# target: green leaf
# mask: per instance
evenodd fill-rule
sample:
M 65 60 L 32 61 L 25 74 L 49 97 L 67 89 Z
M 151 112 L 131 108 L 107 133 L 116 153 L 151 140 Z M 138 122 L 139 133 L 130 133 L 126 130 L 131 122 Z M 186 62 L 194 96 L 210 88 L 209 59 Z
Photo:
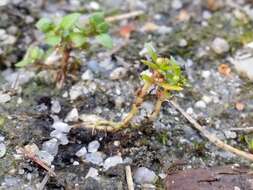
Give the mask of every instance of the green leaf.
M 149 83 L 153 83 L 153 79 L 149 76 L 145 74 L 142 74 L 141 76 L 143 80 Z
M 143 60 L 142 59 L 142 63 L 146 65 L 151 69 L 156 70 L 160 68 L 156 65 L 156 64 L 149 61 Z
M 104 13 L 102 12 L 95 12 L 97 13 L 93 13 L 90 17 L 89 20 L 90 24 L 95 25 L 96 25 L 100 24 L 104 22 Z
M 14 65 L 17 67 L 24 67 L 29 64 L 32 64 L 34 62 L 32 60 L 28 59 L 24 59 Z
M 170 90 L 171 92 L 171 90 L 175 91 L 179 91 L 183 90 L 183 88 L 179 86 L 175 85 L 171 85 L 167 83 L 158 83 L 158 85 L 166 90 Z
M 79 19 L 81 15 L 80 13 L 71 13 L 73 14 L 69 14 L 63 17 L 62 21 L 60 23 L 60 28 L 64 29 L 65 30 L 69 30 L 76 24 Z
M 147 50 L 148 54 L 155 63 L 156 61 L 158 56 L 157 55 L 157 54 L 154 49 L 151 43 L 147 43 L 146 42 L 145 47 Z
M 47 35 L 46 36 L 45 40 L 48 45 L 54 46 L 60 43 L 61 41 L 61 37 L 57 35 L 54 34 L 54 33 L 50 33 Z
M 101 34 L 102 33 L 107 33 L 109 28 L 109 27 L 108 23 L 104 22 L 102 23 L 97 25 L 97 32 Z
M 96 38 L 98 42 L 102 45 L 107 48 L 112 48 L 113 47 L 113 43 L 111 37 L 107 34 L 101 34 L 96 37 Z
M 44 53 L 43 49 L 42 49 L 38 47 L 32 47 L 32 48 L 29 53 L 29 58 L 31 58 L 33 60 L 37 60 L 42 58 L 44 54 Z
M 51 20 L 47 18 L 42 18 L 36 23 L 36 27 L 41 31 L 45 33 L 46 33 L 53 29 L 53 24 Z
M 87 38 L 81 33 L 71 33 L 70 35 L 70 39 L 74 44 L 76 47 L 80 47 L 84 45 L 87 41 Z

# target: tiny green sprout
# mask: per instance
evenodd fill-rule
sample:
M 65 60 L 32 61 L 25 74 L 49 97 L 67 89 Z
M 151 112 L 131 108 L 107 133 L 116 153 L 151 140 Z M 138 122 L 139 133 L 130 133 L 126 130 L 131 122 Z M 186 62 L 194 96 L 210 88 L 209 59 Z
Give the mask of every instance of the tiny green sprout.
M 151 45 L 147 44 L 146 46 L 148 58 L 149 59 L 141 61 L 149 68 L 148 72 L 141 74 L 141 77 L 143 81 L 143 85 L 137 90 L 135 99 L 133 103 L 130 111 L 122 121 L 118 122 L 108 121 L 101 119 L 95 123 L 93 122 L 89 127 L 88 123 L 88 119 L 84 121 L 86 121 L 86 126 L 90 128 L 101 130 L 102 129 L 109 131 L 116 131 L 120 129 L 128 127 L 131 122 L 133 118 L 139 111 L 145 99 L 149 94 L 152 89 L 155 90 L 156 100 L 153 111 L 149 117 L 150 120 L 153 121 L 156 119 L 159 114 L 161 109 L 162 103 L 173 96 L 173 91 L 182 91 L 186 83 L 186 79 L 183 75 L 180 67 L 173 57 L 167 58 L 158 56 Z M 165 138 L 162 140 L 165 142 Z
M 157 140 L 164 145 L 166 145 L 168 143 L 169 139 L 168 133 L 165 131 L 161 132 L 160 132 L 157 137 Z
M 246 136 L 244 137 L 248 147 L 250 153 L 253 153 L 253 137 L 249 135 L 250 136 Z
M 163 102 L 167 99 L 172 98 L 172 91 L 181 91 L 186 83 L 186 80 L 182 73 L 181 68 L 173 57 L 169 58 L 161 57 L 158 56 L 151 44 L 146 44 L 145 47 L 147 51 L 148 60 L 142 60 L 142 63 L 148 66 L 149 70 L 149 74 L 141 74 L 141 77 L 144 83 L 141 89 L 137 92 L 137 96 L 131 110 L 122 123 L 123 126 L 127 126 L 132 119 L 136 114 L 144 101 L 144 99 L 149 93 L 151 87 L 155 87 L 156 91 L 156 101 L 154 109 L 152 113 L 149 118 L 152 121 L 156 119 L 160 112 L 161 107 Z
M 37 29 L 41 31 L 44 35 L 44 43 L 48 48 L 45 50 L 39 47 L 35 46 L 31 46 L 27 51 L 24 57 L 21 61 L 16 64 L 17 67 L 23 67 L 35 63 L 42 63 L 50 56 L 52 52 L 57 51 L 61 56 L 61 63 L 60 61 L 61 68 L 56 77 L 57 86 L 61 88 L 66 77 L 70 65 L 69 61 L 71 57 L 71 51 L 77 49 L 84 50 L 90 47 L 92 38 L 104 47 L 109 48 L 113 46 L 111 37 L 108 34 L 109 27 L 108 23 L 104 20 L 104 14 L 100 12 L 91 15 L 88 20 L 85 24 L 81 24 L 80 21 L 81 13 L 72 13 L 65 16 L 58 22 L 54 22 L 50 19 L 46 18 L 41 18 L 36 24 Z

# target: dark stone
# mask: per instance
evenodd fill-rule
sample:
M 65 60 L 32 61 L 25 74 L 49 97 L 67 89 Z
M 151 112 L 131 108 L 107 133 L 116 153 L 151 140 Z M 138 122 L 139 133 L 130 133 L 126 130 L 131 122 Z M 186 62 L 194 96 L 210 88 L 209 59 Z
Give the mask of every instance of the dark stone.
M 90 177 L 88 178 L 85 180 L 84 180 L 83 184 L 79 184 L 79 189 L 82 190 L 104 190 L 104 186 L 103 188 L 100 183 L 96 180 L 93 178 Z
M 123 181 L 125 178 L 125 166 L 126 165 L 121 164 L 117 165 L 108 169 L 105 173 L 107 176 L 112 177 L 118 177 L 122 179 Z

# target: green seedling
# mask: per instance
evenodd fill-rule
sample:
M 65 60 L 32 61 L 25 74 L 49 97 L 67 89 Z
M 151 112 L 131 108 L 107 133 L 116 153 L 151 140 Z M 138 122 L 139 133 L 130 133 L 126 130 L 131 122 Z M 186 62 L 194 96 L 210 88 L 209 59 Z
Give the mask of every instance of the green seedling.
M 128 127 L 131 122 L 133 117 L 137 115 L 145 99 L 152 89 L 155 90 L 156 94 L 155 98 L 156 100 L 153 112 L 149 117 L 151 121 L 155 120 L 159 114 L 161 109 L 162 103 L 166 100 L 172 97 L 174 91 L 179 91 L 183 90 L 186 80 L 183 76 L 181 69 L 173 57 L 169 58 L 159 57 L 150 44 L 147 44 L 146 47 L 148 56 L 148 60 L 142 60 L 142 64 L 143 63 L 148 66 L 149 70 L 149 74 L 141 74 L 141 78 L 144 84 L 137 90 L 135 99 L 133 103 L 130 111 L 125 118 L 121 121 L 116 123 L 111 121 L 107 121 L 99 118 L 97 122 L 90 122 L 88 118 L 85 119 L 86 127 L 94 128 L 100 130 L 106 129 L 108 131 L 115 131 L 124 128 Z M 91 125 L 86 124 L 90 123 Z
M 244 137 L 248 147 L 250 153 L 253 153 L 253 140 L 252 136 L 246 136 Z
M 36 46 L 31 46 L 27 51 L 24 57 L 21 61 L 16 64 L 17 67 L 23 67 L 35 63 L 43 63 L 52 53 L 56 51 L 61 57 L 60 65 L 61 69 L 56 76 L 57 86 L 61 88 L 63 84 L 70 66 L 70 62 L 71 54 L 72 50 L 80 49 L 81 50 L 87 50 L 90 46 L 93 38 L 102 45 L 107 48 L 112 48 L 112 41 L 108 34 L 109 24 L 105 21 L 103 13 L 95 13 L 90 16 L 88 20 L 85 24 L 80 24 L 80 18 L 81 14 L 77 13 L 73 13 L 65 16 L 58 22 L 54 22 L 47 18 L 42 18 L 37 22 L 36 26 L 44 35 L 44 45 L 47 45 L 47 51 L 41 48 Z
M 153 112 L 148 119 L 152 120 L 156 119 L 160 111 L 163 102 L 167 99 L 171 98 L 172 94 L 171 92 L 175 91 L 179 91 L 183 90 L 184 84 L 185 86 L 186 81 L 182 74 L 181 69 L 173 57 L 169 58 L 159 57 L 150 44 L 146 44 L 147 53 L 150 59 L 146 60 L 142 60 L 142 63 L 148 66 L 150 73 L 148 74 L 141 74 L 141 77 L 144 83 L 142 87 L 137 91 L 137 95 L 131 110 L 122 123 L 126 127 L 132 119 L 138 112 L 145 98 L 149 93 L 151 86 L 156 90 L 156 99 L 155 108 Z
M 166 145 L 167 144 L 169 140 L 169 136 L 167 132 L 165 131 L 158 133 L 157 138 L 157 139 L 161 144 Z

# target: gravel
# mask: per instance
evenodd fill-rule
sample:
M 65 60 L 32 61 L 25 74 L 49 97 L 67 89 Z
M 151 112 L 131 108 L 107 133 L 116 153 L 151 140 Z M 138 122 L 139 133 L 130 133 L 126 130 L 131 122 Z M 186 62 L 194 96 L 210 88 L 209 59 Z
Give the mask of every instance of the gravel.
M 104 153 L 100 152 L 95 152 L 93 153 L 87 153 L 85 156 L 85 160 L 92 163 L 100 166 L 103 165 L 103 161 L 105 157 Z
M 97 152 L 100 146 L 100 143 L 96 140 L 91 142 L 88 144 L 88 152 L 92 153 Z
M 60 131 L 56 130 L 55 130 L 51 132 L 50 135 L 50 136 L 55 138 L 58 139 L 61 145 L 66 145 L 70 142 L 69 141 L 66 134 Z
M 67 115 L 64 121 L 67 122 L 73 122 L 78 121 L 79 116 L 78 111 L 76 108 L 73 108 Z
M 56 114 L 60 113 L 61 109 L 61 107 L 60 102 L 56 100 L 52 100 L 51 102 L 52 104 L 51 108 L 51 112 Z
M 234 65 L 237 72 L 241 75 L 247 77 L 252 81 L 253 81 L 253 67 L 252 63 L 253 59 L 253 47 L 247 47 L 237 51 L 234 56 L 233 58 L 230 58 L 230 62 Z
M 77 151 L 75 155 L 78 157 L 83 157 L 87 154 L 87 150 L 86 147 L 82 147 L 81 149 Z
M 87 70 L 83 73 L 81 77 L 83 79 L 81 80 L 88 81 L 92 81 L 94 79 L 94 75 L 91 70 L 87 69 L 89 70 Z
M 2 6 L 6 6 L 9 2 L 9 0 L 1 0 L 0 3 L 0 8 Z
M 49 153 L 54 156 L 56 156 L 58 152 L 59 143 L 57 139 L 55 138 L 53 138 L 49 140 L 44 142 L 42 145 L 42 150 L 43 150 Z
M 52 128 L 53 128 L 57 131 L 64 133 L 68 133 L 70 131 L 71 127 L 66 123 L 60 121 L 56 121 L 52 126 Z
M 1 93 L 0 91 L 0 103 L 6 103 L 10 101 L 11 100 L 11 96 L 9 94 Z
M 145 167 L 141 167 L 139 168 L 134 172 L 134 176 L 133 177 L 134 181 L 138 184 L 154 184 L 158 179 L 157 175 L 151 170 Z
M 4 71 L 3 70 L 2 74 L 5 80 L 11 84 L 13 84 L 17 82 L 20 85 L 22 85 L 26 83 L 35 76 L 35 73 L 32 71 L 25 70 L 23 69 L 19 69 L 18 71 L 14 72 L 12 71 L 14 70 L 8 69 Z
M 204 109 L 206 108 L 206 103 L 204 101 L 200 100 L 201 101 L 197 101 L 194 106 L 197 108 Z
M 104 170 L 108 170 L 110 168 L 119 164 L 122 164 L 123 162 L 123 160 L 121 156 L 116 156 L 118 155 L 107 158 L 104 162 L 104 166 L 103 164 Z
M 220 54 L 222 54 L 229 51 L 230 47 L 228 43 L 225 39 L 217 37 L 218 38 L 215 38 L 211 45 L 211 47 L 215 53 Z
M 91 167 L 85 177 L 86 178 L 90 177 L 95 179 L 98 180 L 98 174 L 99 176 L 98 171 L 98 170 L 92 167 Z
M 71 100 L 75 100 L 79 97 L 83 95 L 83 90 L 84 90 L 83 86 L 79 85 L 81 84 L 77 84 L 73 86 L 72 86 L 69 92 L 69 95 Z
M 110 73 L 110 78 L 111 80 L 115 80 L 124 79 L 122 78 L 126 77 L 128 70 L 126 68 L 122 67 L 119 67 L 115 69 Z
M 0 143 L 0 158 L 4 157 L 6 153 L 6 145 L 4 143 Z

